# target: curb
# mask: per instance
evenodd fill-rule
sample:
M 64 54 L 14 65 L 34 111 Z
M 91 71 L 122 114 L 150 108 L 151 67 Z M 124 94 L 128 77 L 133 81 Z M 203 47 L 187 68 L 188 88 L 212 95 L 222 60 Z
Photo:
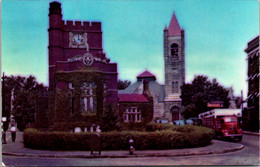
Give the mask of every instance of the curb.
M 185 153 L 165 154 L 160 154 L 156 153 L 150 154 L 149 153 L 145 154 L 123 155 L 100 155 L 96 154 L 92 155 L 60 155 L 48 154 L 38 155 L 32 154 L 18 153 L 14 153 L 2 152 L 2 155 L 14 156 L 29 157 L 41 157 L 60 158 L 90 158 L 88 159 L 95 158 L 127 158 L 146 157 L 171 157 L 184 156 L 203 155 L 216 154 L 220 154 L 224 153 L 237 151 L 243 149 L 244 147 L 244 145 L 240 144 L 241 145 L 234 148 L 226 149 L 225 149 L 221 151 L 214 151 L 189 153 Z
M 260 133 L 254 132 L 243 131 L 243 134 L 253 135 L 256 136 L 260 136 Z

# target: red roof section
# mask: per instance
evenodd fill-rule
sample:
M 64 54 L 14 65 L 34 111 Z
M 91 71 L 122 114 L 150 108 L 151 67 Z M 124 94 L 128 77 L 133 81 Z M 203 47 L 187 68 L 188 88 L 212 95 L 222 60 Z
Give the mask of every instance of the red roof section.
M 149 100 L 142 94 L 118 94 L 119 100 L 119 102 L 149 102 Z
M 176 36 L 181 35 L 181 30 L 176 17 L 174 13 L 173 14 L 168 30 L 168 35 L 171 36 Z
M 137 76 L 137 78 L 145 78 L 154 77 L 155 79 L 155 75 L 154 75 L 150 72 L 146 70 L 147 71 L 145 71 Z

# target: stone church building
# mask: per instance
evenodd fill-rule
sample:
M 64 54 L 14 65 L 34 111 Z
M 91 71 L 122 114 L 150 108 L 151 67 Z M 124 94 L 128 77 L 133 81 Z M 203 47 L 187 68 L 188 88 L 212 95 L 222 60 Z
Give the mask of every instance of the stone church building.
M 185 80 L 185 41 L 184 30 L 180 28 L 179 24 L 175 15 L 173 13 L 169 26 L 164 28 L 163 38 L 164 42 L 163 46 L 164 48 L 164 58 L 165 80 L 165 85 L 160 85 L 156 80 L 156 76 L 148 71 L 144 71 L 144 72 L 137 76 L 137 81 L 124 90 L 119 90 L 119 94 L 132 94 L 139 93 L 143 92 L 143 81 L 149 81 L 149 89 L 153 97 L 154 105 L 154 113 L 153 120 L 155 121 L 158 119 L 165 119 L 169 121 L 172 121 L 181 119 L 181 115 L 180 112 L 182 108 L 180 94 L 181 96 L 181 91 L 180 87 L 184 84 Z

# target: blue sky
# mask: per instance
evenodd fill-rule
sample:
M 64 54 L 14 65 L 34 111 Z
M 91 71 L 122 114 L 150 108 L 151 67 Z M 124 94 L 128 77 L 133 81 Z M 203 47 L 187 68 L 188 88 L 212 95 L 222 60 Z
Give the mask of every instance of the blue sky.
M 247 92 L 247 68 L 246 55 L 244 51 L 248 41 L 259 35 L 259 4 L 258 0 L 143 0 L 139 1 L 135 0 L 61 0 L 62 6 L 63 20 L 77 20 L 102 21 L 103 39 L 104 51 L 111 60 L 118 63 L 119 78 L 125 80 L 135 81 L 137 75 L 147 69 L 156 75 L 159 83 L 164 84 L 163 40 L 163 30 L 166 24 L 168 26 L 174 10 L 181 27 L 185 28 L 186 78 L 186 82 L 191 82 L 195 76 L 200 74 L 208 76 L 211 79 L 216 78 L 219 83 L 226 87 L 233 86 L 236 95 L 240 95 L 240 91 L 243 90 L 245 97 Z M 53 2 L 46 0 L 2 0 L 2 8 L 1 12 L 2 26 L 1 32 L 2 48 L 2 71 L 9 75 L 34 75 L 38 81 L 48 85 L 48 18 L 49 2 Z

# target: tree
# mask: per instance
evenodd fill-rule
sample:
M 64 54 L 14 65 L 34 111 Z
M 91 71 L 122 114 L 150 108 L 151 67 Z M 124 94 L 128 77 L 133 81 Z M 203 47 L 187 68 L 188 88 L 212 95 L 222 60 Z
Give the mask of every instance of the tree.
M 3 72 L 2 81 L 2 89 L 1 91 L 2 95 L 1 93 L 2 97 L 2 117 L 6 117 L 7 118 L 6 122 L 3 123 L 3 128 L 5 132 L 8 128 L 8 124 L 10 120 L 9 121 L 10 116 L 10 112 L 7 111 L 10 111 L 10 103 L 8 103 L 8 99 L 10 99 L 10 96 L 8 96 L 8 91 L 6 87 L 4 86 L 7 84 L 5 84 L 7 80 L 7 78 L 4 74 Z
M 118 87 L 117 85 L 118 90 L 122 90 L 128 87 L 131 83 L 132 82 L 127 80 L 123 81 L 119 79 L 118 82 Z
M 195 77 L 191 84 L 184 84 L 181 88 L 182 93 L 181 97 L 182 101 L 182 105 L 184 106 L 183 110 L 181 112 L 184 118 L 195 117 L 196 117 L 201 113 L 209 110 L 213 108 L 207 108 L 207 103 L 214 101 L 223 101 L 225 109 L 229 106 L 228 90 L 227 90 L 222 86 L 217 83 L 216 79 L 214 79 L 212 83 L 210 80 L 209 82 L 208 77 L 199 75 Z
M 100 128 L 103 132 L 114 131 L 120 131 L 122 127 L 122 119 L 120 119 L 120 118 L 114 106 L 113 108 L 111 104 L 105 106 L 104 115 L 103 115 L 101 123 Z
M 39 84 L 36 80 L 36 78 L 32 76 L 27 77 L 17 76 L 6 76 L 5 80 L 4 81 L 3 88 L 5 91 L 3 98 L 4 99 L 3 106 L 8 114 L 6 114 L 9 119 L 10 115 L 10 114 L 14 115 L 15 120 L 17 121 L 17 125 L 19 130 L 23 130 L 25 127 L 26 123 L 35 123 L 35 116 L 37 109 L 38 101 L 37 103 L 38 98 L 47 94 L 47 87 L 43 86 L 43 84 Z M 11 108 L 11 95 L 13 90 L 14 100 Z

